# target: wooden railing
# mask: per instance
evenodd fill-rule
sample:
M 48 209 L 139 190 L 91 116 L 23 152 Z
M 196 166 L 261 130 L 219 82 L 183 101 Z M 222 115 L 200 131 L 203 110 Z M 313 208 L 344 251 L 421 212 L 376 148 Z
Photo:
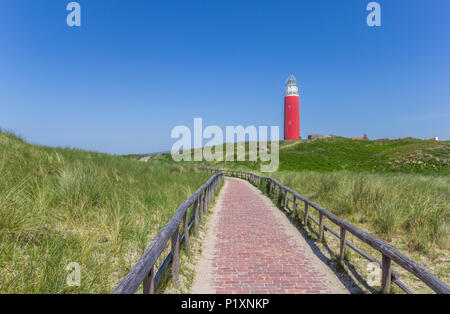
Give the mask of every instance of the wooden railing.
M 200 222 L 207 212 L 213 198 L 223 179 L 223 175 L 219 172 L 213 176 L 192 195 L 189 199 L 182 203 L 166 226 L 158 233 L 146 251 L 135 265 L 112 292 L 114 294 L 133 294 L 143 282 L 143 294 L 152 294 L 160 282 L 161 276 L 167 267 L 171 266 L 171 274 L 173 282 L 175 286 L 179 286 L 179 254 L 180 244 L 184 240 L 186 250 L 189 254 L 190 248 L 190 230 L 194 225 L 194 235 L 198 236 Z M 155 264 L 163 252 L 170 238 L 171 244 L 171 248 L 163 263 L 155 273 Z M 191 217 L 188 217 L 188 209 L 193 206 Z M 180 225 L 182 230 L 180 235 Z
M 381 293 L 390 293 L 391 281 L 408 294 L 413 294 L 413 291 L 408 288 L 404 283 L 400 281 L 398 273 L 392 270 L 391 265 L 391 260 L 411 273 L 423 282 L 436 293 L 443 294 L 450 294 L 450 287 L 426 269 L 385 242 L 347 222 L 320 206 L 277 181 L 271 177 L 261 176 L 248 172 L 241 171 L 221 170 L 206 168 L 199 168 L 202 170 L 214 173 L 221 173 L 226 176 L 238 177 L 246 180 L 258 187 L 265 189 L 268 195 L 276 200 L 280 206 L 291 211 L 297 211 L 299 207 L 298 201 L 304 202 L 304 226 L 310 220 L 319 226 L 319 239 L 324 238 L 324 232 L 328 231 L 340 240 L 339 262 L 343 262 L 346 246 L 353 250 L 366 259 L 380 267 L 382 271 L 381 276 Z M 381 262 L 345 239 L 348 231 L 362 241 L 381 253 L 382 257 Z M 324 216 L 340 228 L 340 233 L 336 232 L 324 223 Z M 309 214 L 309 207 L 316 209 L 319 214 L 319 220 L 317 220 Z M 292 209 L 290 206 L 289 202 L 292 202 Z

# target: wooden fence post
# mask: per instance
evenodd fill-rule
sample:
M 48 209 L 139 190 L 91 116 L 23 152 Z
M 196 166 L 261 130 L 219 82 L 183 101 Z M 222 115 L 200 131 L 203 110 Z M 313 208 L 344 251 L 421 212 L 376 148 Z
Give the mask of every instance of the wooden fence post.
M 297 208 L 297 200 L 295 195 L 293 195 L 293 209 L 292 209 L 294 213 L 296 212 Z
M 321 241 L 323 239 L 324 233 L 323 215 L 322 213 L 321 213 L 319 213 L 319 241 Z
M 194 204 L 194 212 L 195 212 L 194 216 L 195 232 L 195 236 L 198 237 L 199 233 L 199 210 L 200 204 L 199 200 L 200 198 L 201 200 L 201 195 L 200 195 L 199 199 L 197 199 Z
M 384 294 L 388 294 L 390 293 L 391 283 L 391 259 L 385 255 L 383 253 L 382 255 L 382 287 L 381 292 Z
M 174 232 L 171 238 L 171 243 L 172 263 L 172 269 L 173 283 L 175 287 L 179 287 L 179 229 L 177 228 Z
M 207 211 L 208 201 L 207 189 L 204 190 L 203 199 L 203 215 L 205 215 Z
M 183 217 L 184 235 L 184 237 L 186 249 L 187 254 L 190 254 L 190 245 L 189 241 L 190 241 L 189 227 L 189 223 L 187 215 L 187 209 Z
M 149 273 L 145 278 L 143 282 L 143 294 L 154 294 L 154 267 L 152 267 Z
M 278 201 L 278 205 L 280 205 L 281 207 L 282 202 L 283 194 L 280 186 L 279 188 Z
M 284 190 L 284 208 L 287 209 L 287 205 L 288 201 L 287 196 L 287 190 Z
M 342 226 L 340 229 L 340 250 L 339 261 L 341 264 L 344 260 L 346 241 L 346 231 Z
M 201 195 L 200 193 L 199 204 L 199 211 L 200 221 L 204 220 L 203 219 L 204 205 L 204 191 L 202 191 Z
M 308 213 L 309 207 L 307 202 L 305 200 L 305 211 L 304 222 L 304 226 L 307 227 L 308 219 L 308 215 L 309 215 Z
M 211 190 L 210 186 L 208 187 L 207 188 L 207 200 L 206 213 L 208 213 L 211 201 Z

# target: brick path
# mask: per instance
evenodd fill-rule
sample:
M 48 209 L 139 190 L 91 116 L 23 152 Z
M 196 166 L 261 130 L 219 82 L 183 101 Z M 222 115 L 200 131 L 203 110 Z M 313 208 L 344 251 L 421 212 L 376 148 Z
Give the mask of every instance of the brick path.
M 209 280 L 200 284 L 208 288 L 201 291 L 197 289 L 199 293 L 336 293 L 346 292 L 338 283 L 331 283 L 325 272 L 330 270 L 325 267 L 319 270 L 314 264 L 322 262 L 307 249 L 307 243 L 293 226 L 287 226 L 288 220 L 273 204 L 254 187 L 246 181 L 227 177 L 225 186 L 222 190 L 215 211 L 217 216 L 214 228 L 214 244 L 206 266 L 200 272 L 209 272 Z M 294 233 L 288 230 L 289 227 L 295 229 Z M 198 286 L 198 282 L 193 285 Z

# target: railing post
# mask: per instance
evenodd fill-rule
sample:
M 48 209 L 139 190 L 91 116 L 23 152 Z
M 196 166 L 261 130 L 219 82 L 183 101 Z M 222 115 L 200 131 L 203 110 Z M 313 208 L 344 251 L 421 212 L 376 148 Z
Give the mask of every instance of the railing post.
M 308 215 L 309 215 L 308 211 L 309 209 L 308 202 L 305 201 L 305 210 L 304 223 L 305 227 L 307 227 L 308 219 Z
M 319 240 L 320 242 L 323 238 L 324 234 L 324 229 L 323 218 L 324 218 L 322 213 L 319 213 Z
M 297 200 L 295 195 L 293 195 L 293 209 L 292 209 L 295 214 L 297 207 Z
M 346 240 L 346 230 L 342 227 L 340 227 L 340 249 L 339 262 L 342 263 L 344 259 L 345 252 Z
M 152 267 L 149 273 L 145 278 L 143 282 L 143 294 L 154 294 L 154 267 Z
M 201 195 L 200 195 L 199 199 L 197 199 L 194 204 L 194 220 L 195 232 L 195 236 L 198 237 L 199 235 L 199 210 L 200 204 L 199 200 L 200 198 L 201 200 Z
M 209 207 L 209 201 L 210 195 L 209 186 L 208 186 L 205 191 L 205 201 L 206 207 L 205 205 L 205 210 L 204 214 L 206 215 L 208 213 Z
M 207 208 L 206 212 L 209 212 L 209 210 L 211 202 L 211 187 L 210 185 L 207 189 Z
M 189 223 L 187 215 L 187 209 L 183 217 L 184 238 L 185 242 L 186 250 L 187 254 L 190 254 L 190 240 L 189 227 Z
M 391 259 L 385 255 L 383 253 L 382 255 L 382 285 L 381 292 L 384 294 L 388 294 L 390 293 L 391 283 Z
M 199 213 L 200 222 L 201 221 L 203 220 L 204 208 L 204 192 L 203 190 L 200 196 Z
M 205 191 L 205 205 L 206 203 L 205 209 L 205 213 L 203 214 L 206 214 L 208 212 L 209 208 L 210 198 L 210 194 L 209 187 L 207 187 Z
M 203 203 L 202 214 L 202 218 L 203 220 L 203 216 L 206 214 L 207 208 L 207 189 L 205 189 L 203 193 Z
M 172 263 L 172 269 L 173 283 L 175 287 L 179 287 L 179 226 L 174 232 L 171 238 L 171 243 Z
M 279 188 L 278 203 L 281 207 L 282 202 L 283 194 L 280 186 Z
M 212 203 L 214 199 L 215 193 L 214 185 L 212 185 L 211 188 L 211 203 Z

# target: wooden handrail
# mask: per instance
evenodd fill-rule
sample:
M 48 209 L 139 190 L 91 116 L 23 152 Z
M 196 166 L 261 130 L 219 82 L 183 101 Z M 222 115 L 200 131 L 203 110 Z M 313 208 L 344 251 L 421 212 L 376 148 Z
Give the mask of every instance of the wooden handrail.
M 172 275 L 175 286 L 178 285 L 179 262 L 178 257 L 180 244 L 184 239 L 186 244 L 188 244 L 189 238 L 189 231 L 194 224 L 197 236 L 199 221 L 199 211 L 201 210 L 204 214 L 211 202 L 214 195 L 223 179 L 223 174 L 219 172 L 213 176 L 203 185 L 188 199 L 181 204 L 170 220 L 160 231 L 153 240 L 145 252 L 138 261 L 112 292 L 112 294 L 133 294 L 143 282 L 143 289 L 144 293 L 154 293 L 154 290 L 157 286 L 161 274 L 170 263 L 172 264 Z M 171 241 L 171 251 L 160 268 L 155 275 L 154 266 L 156 262 L 164 250 L 170 239 Z M 194 212 L 190 219 L 190 223 L 187 223 L 187 211 L 192 205 Z M 183 233 L 179 235 L 179 230 L 183 219 Z
M 222 170 L 207 168 L 199 168 L 202 170 L 245 179 L 256 185 L 260 185 L 264 181 L 266 181 L 267 194 L 271 196 L 276 194 L 275 187 L 278 191 L 278 201 L 281 205 L 281 198 L 284 198 L 284 203 L 286 208 L 289 199 L 287 193 L 292 195 L 294 206 L 294 210 L 297 210 L 296 200 L 302 200 L 305 204 L 305 209 L 312 207 L 318 211 L 321 217 L 325 216 L 332 222 L 341 228 L 341 234 L 338 233 L 322 223 L 323 230 L 327 230 L 333 233 L 333 235 L 340 239 L 342 244 L 340 258 L 342 258 L 343 251 L 343 247 L 348 246 L 365 258 L 381 266 L 382 270 L 382 292 L 387 294 L 390 290 L 390 286 L 391 280 L 407 293 L 413 293 L 403 282 L 399 281 L 399 274 L 391 270 L 391 260 L 417 277 L 435 292 L 441 294 L 450 294 L 450 287 L 444 282 L 422 266 L 407 256 L 398 251 L 387 243 L 377 238 L 371 234 L 362 230 L 332 213 L 293 190 L 285 186 L 276 180 L 270 177 L 257 175 L 250 172 L 226 170 Z M 345 240 L 345 232 L 350 232 L 363 242 L 369 245 L 382 254 L 382 262 L 380 262 L 352 244 Z M 310 219 L 320 226 L 321 223 L 309 216 Z M 305 216 L 306 223 L 309 215 L 306 211 Z

